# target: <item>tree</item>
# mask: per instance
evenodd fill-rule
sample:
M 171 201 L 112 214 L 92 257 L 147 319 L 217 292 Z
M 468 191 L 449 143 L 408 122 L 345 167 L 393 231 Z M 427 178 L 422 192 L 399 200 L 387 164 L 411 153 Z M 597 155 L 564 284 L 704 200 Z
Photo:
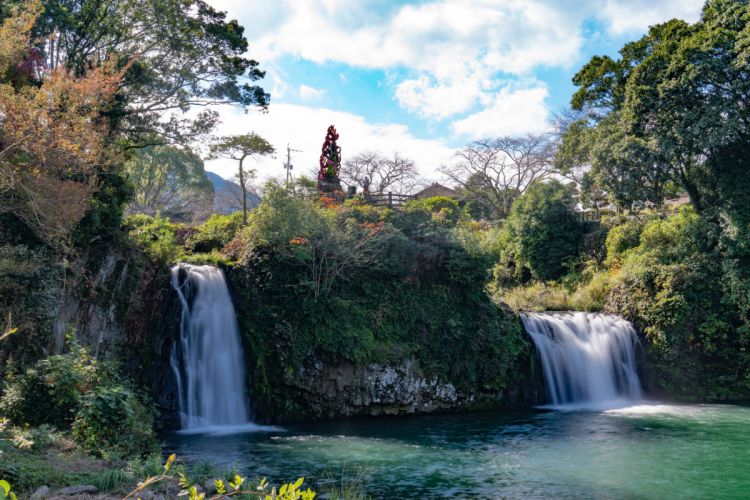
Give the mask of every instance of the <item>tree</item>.
M 491 207 L 496 218 L 506 217 L 515 198 L 525 192 L 532 184 L 548 177 L 554 172 L 553 164 L 554 144 L 550 136 L 530 134 L 524 137 L 503 137 L 475 141 L 456 153 L 458 161 L 453 164 L 440 167 L 439 171 L 462 188 L 465 197 L 472 198 L 480 205 Z
M 237 176 L 242 194 L 242 201 L 243 223 L 247 224 L 247 198 L 249 186 L 248 182 L 254 175 L 253 169 L 244 169 L 244 161 L 249 157 L 272 155 L 275 151 L 274 147 L 264 139 L 255 133 L 248 134 L 222 137 L 218 142 L 211 145 L 209 159 L 225 158 L 234 160 L 238 162 L 238 172 Z
M 214 191 L 212 184 L 206 175 L 203 162 L 200 157 L 188 149 L 169 146 L 152 146 L 139 150 L 125 165 L 125 171 L 134 187 L 134 196 L 129 208 L 129 213 L 144 213 L 153 217 L 158 213 L 175 220 L 192 221 L 196 216 L 207 215 L 211 208 Z
M 523 279 L 524 271 L 528 270 L 533 278 L 543 280 L 557 279 L 565 273 L 564 263 L 577 255 L 578 246 L 582 233 L 582 228 L 575 210 L 575 202 L 571 189 L 555 180 L 536 184 L 514 202 L 504 228 L 507 235 L 508 247 L 505 251 L 514 264 L 516 279 Z
M 363 188 L 367 185 L 370 192 L 380 194 L 391 192 L 402 194 L 410 192 L 418 183 L 418 173 L 413 161 L 402 156 L 396 151 L 390 158 L 377 151 L 364 151 L 345 162 L 340 174 L 346 184 Z
M 108 140 L 109 128 L 103 113 L 110 108 L 122 74 L 107 63 L 89 70 L 84 76 L 75 77 L 63 67 L 39 73 L 33 61 L 30 31 L 41 10 L 40 2 L 29 2 L 4 20 L 0 29 L 0 108 L 2 112 L 0 132 L 0 212 L 11 214 L 20 220 L 41 240 L 56 245 L 64 244 L 73 229 L 86 213 L 88 199 L 98 188 L 98 174 L 111 168 L 113 159 Z
M 265 109 L 270 98 L 262 88 L 251 84 L 264 76 L 257 62 L 244 56 L 248 49 L 243 27 L 202 0 L 42 0 L 44 11 L 35 24 L 33 35 L 39 41 L 40 56 L 48 69 L 62 68 L 80 77 L 107 61 L 115 60 L 120 68 L 127 68 L 124 77 L 118 82 L 117 103 L 108 113 L 114 131 L 125 134 L 129 145 L 144 145 L 171 142 L 185 143 L 211 130 L 217 120 L 217 114 L 205 108 L 220 104 L 237 104 L 243 107 L 258 106 Z M 192 108 L 205 109 L 193 118 L 186 118 L 185 113 Z
M 346 217 L 346 213 L 321 207 L 317 200 L 296 195 L 273 181 L 266 184 L 263 202 L 253 214 L 246 235 L 251 245 L 257 247 L 266 246 L 272 248 L 274 254 L 305 270 L 304 277 L 300 284 L 309 290 L 316 301 L 331 292 L 335 284 L 349 279 L 355 270 L 370 269 L 380 263 L 383 254 L 388 248 L 386 243 L 393 235 L 383 222 L 362 222 Z
M 607 185 L 611 179 L 619 181 L 626 170 L 633 186 L 645 186 L 650 189 L 632 195 L 639 201 L 660 197 L 666 182 L 677 184 L 687 191 L 693 204 L 699 211 L 725 204 L 729 201 L 712 198 L 723 171 L 710 168 L 723 162 L 713 162 L 713 157 L 731 149 L 740 149 L 750 146 L 750 29 L 750 6 L 746 0 L 713 0 L 706 3 L 700 21 L 691 25 L 677 19 L 651 27 L 647 35 L 622 47 L 619 60 L 595 56 L 575 77 L 573 82 L 580 87 L 571 100 L 574 108 L 595 110 L 595 118 L 584 124 L 589 130 L 589 157 L 594 171 Z M 624 151 L 629 158 L 621 158 Z

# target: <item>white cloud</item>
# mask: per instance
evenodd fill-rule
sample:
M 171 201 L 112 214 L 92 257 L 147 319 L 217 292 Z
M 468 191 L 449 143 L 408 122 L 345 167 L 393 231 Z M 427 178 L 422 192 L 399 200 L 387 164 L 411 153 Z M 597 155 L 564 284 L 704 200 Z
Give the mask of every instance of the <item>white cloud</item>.
M 304 100 L 315 100 L 320 99 L 324 95 L 325 91 L 320 89 L 315 88 L 304 84 L 301 84 L 299 88 L 299 93 L 300 97 Z
M 547 95 L 546 87 L 539 86 L 531 88 L 513 89 L 509 87 L 502 88 L 494 97 L 493 101 L 484 109 L 452 124 L 453 132 L 471 139 L 478 139 L 488 137 L 520 135 L 531 132 L 541 132 L 548 128 L 548 110 L 544 102 Z
M 269 107 L 268 113 L 251 112 L 246 114 L 233 108 L 222 108 L 223 122 L 217 131 L 217 135 L 238 134 L 254 131 L 269 141 L 277 150 L 277 158 L 262 158 L 250 163 L 251 168 L 257 168 L 259 179 L 284 175 L 282 164 L 285 159 L 287 143 L 303 152 L 293 153 L 294 176 L 317 171 L 320 152 L 328 125 L 335 124 L 340 136 L 343 160 L 365 150 L 378 150 L 388 154 L 396 151 L 412 159 L 423 176 L 432 179 L 437 178 L 435 170 L 440 164 L 448 162 L 454 154 L 454 148 L 441 140 L 427 140 L 414 137 L 405 125 L 389 123 L 382 124 L 370 123 L 363 117 L 350 113 L 323 108 L 278 103 Z M 232 161 L 215 160 L 206 162 L 207 169 L 228 178 L 232 177 L 237 166 Z
M 699 19 L 704 0 L 608 0 L 598 16 L 607 23 L 612 33 L 616 35 L 644 33 L 649 26 L 675 18 L 683 19 L 689 22 L 694 22 Z
M 389 70 L 408 70 L 393 83 L 395 100 L 406 110 L 427 118 L 440 120 L 472 111 L 480 104 L 495 103 L 494 94 L 507 84 L 508 78 L 528 77 L 538 66 L 569 67 L 576 63 L 583 43 L 582 26 L 586 19 L 596 18 L 602 20 L 612 34 L 618 35 L 645 30 L 648 25 L 675 17 L 696 21 L 703 0 L 545 0 L 425 0 L 416 4 L 399 5 L 385 0 L 257 0 L 249 10 L 244 0 L 211 0 L 217 7 L 226 9 L 244 25 L 251 44 L 250 54 L 265 64 L 283 55 L 289 55 L 317 63 L 336 62 L 363 68 Z

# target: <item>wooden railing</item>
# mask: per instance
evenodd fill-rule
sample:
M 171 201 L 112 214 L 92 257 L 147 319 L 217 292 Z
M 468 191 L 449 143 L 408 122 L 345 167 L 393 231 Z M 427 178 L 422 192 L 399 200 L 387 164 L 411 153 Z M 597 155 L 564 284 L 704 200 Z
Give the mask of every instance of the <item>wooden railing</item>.
M 401 206 L 408 201 L 416 198 L 412 195 L 395 194 L 390 192 L 381 194 L 375 193 L 366 195 L 364 200 L 368 203 L 377 206 L 396 207 Z

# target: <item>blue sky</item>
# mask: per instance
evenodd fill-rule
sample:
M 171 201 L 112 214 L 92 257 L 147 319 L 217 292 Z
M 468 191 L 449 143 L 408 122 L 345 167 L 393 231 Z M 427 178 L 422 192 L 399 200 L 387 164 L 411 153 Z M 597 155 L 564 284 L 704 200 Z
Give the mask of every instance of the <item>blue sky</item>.
M 551 114 L 567 106 L 574 91 L 571 77 L 594 54 L 616 55 L 623 43 L 641 37 L 650 25 L 677 17 L 694 23 L 698 18 L 703 0 L 432 0 L 410 1 L 360 0 L 208 0 L 245 26 L 250 48 L 248 55 L 256 59 L 267 73 L 261 84 L 272 95 L 268 114 L 221 109 L 223 123 L 218 133 L 231 134 L 256 131 L 281 151 L 276 157 L 258 160 L 255 165 L 260 178 L 283 175 L 281 152 L 289 144 L 303 151 L 294 156 L 295 174 L 314 172 L 327 125 L 336 124 L 344 158 L 368 149 L 389 154 L 396 151 L 414 160 L 424 180 L 441 180 L 436 168 L 453 160 L 454 151 L 474 139 L 547 130 Z M 215 160 L 206 167 L 226 177 L 233 176 L 233 164 Z

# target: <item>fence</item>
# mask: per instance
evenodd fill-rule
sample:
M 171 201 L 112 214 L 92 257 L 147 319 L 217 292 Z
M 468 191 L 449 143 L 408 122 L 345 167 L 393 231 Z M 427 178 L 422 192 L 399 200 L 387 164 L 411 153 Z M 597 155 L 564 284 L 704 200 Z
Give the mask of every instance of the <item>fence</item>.
M 370 204 L 377 206 L 386 206 L 390 208 L 401 206 L 407 202 L 407 201 L 415 199 L 415 196 L 411 195 L 396 194 L 389 192 L 390 193 L 372 194 L 365 195 L 365 201 Z

